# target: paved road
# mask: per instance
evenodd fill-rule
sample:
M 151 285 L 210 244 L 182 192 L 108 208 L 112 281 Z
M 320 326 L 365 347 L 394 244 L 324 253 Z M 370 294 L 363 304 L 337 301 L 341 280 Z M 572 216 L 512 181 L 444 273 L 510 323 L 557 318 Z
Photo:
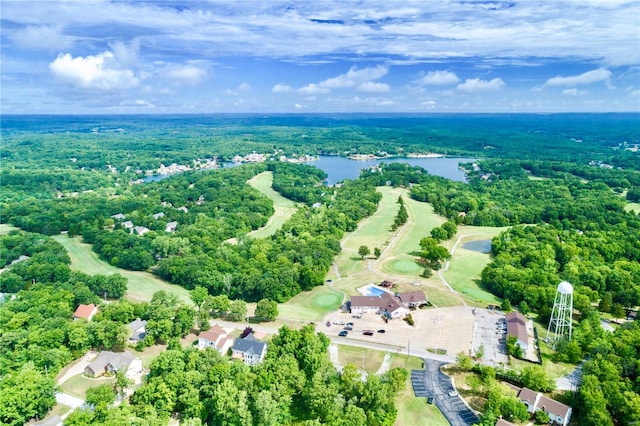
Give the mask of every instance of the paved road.
M 556 379 L 556 390 L 576 391 L 579 384 L 580 384 L 582 373 L 582 367 L 583 363 L 581 362 L 578 366 L 565 376 Z
M 417 397 L 427 397 L 432 396 L 436 405 L 452 426 L 467 426 L 479 422 L 479 418 L 465 403 L 458 394 L 452 396 L 448 393 L 454 389 L 450 378 L 439 370 L 446 363 L 425 359 L 425 370 L 412 370 L 411 377 L 414 392 Z

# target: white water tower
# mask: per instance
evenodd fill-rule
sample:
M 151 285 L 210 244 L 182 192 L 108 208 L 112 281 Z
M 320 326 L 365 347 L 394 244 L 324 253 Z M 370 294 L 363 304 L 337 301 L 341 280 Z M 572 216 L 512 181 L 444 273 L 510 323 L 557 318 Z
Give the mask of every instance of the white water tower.
M 572 316 L 573 294 L 573 287 L 568 281 L 563 281 L 558 286 L 555 298 L 550 321 L 547 330 L 546 341 L 550 343 L 550 334 L 552 343 L 554 349 L 558 341 L 564 338 L 571 340 L 572 330 Z

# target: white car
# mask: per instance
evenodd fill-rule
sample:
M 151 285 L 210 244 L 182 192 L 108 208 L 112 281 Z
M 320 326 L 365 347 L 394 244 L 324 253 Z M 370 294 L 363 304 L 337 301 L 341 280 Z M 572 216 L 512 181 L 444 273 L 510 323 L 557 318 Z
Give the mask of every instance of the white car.
M 334 319 L 333 324 L 338 325 L 344 325 L 345 323 L 344 321 L 340 320 L 335 320 Z
M 452 397 L 456 396 L 458 395 L 457 391 L 453 390 L 452 390 L 448 392 L 448 395 Z

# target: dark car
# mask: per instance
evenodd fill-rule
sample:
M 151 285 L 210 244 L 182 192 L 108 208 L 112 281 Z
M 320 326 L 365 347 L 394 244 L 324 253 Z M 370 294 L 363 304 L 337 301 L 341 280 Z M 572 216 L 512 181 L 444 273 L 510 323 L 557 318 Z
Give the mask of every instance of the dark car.
M 348 331 L 343 331 L 345 330 L 341 331 L 340 331 L 338 335 L 338 336 L 343 337 L 344 337 L 348 335 Z
M 380 329 L 376 331 L 379 333 L 385 333 L 386 332 L 385 329 Z
M 371 330 L 364 330 L 363 333 L 363 335 L 371 336 L 375 333 Z
M 431 396 L 430 395 L 427 399 L 427 403 L 430 404 L 434 403 L 433 402 L 433 399 L 435 399 Z

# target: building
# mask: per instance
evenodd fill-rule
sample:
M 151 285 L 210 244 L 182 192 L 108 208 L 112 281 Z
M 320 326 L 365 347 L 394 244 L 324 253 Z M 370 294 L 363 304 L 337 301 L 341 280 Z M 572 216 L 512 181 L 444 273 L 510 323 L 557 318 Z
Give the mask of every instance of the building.
M 518 391 L 517 398 L 524 403 L 528 411 L 532 416 L 537 411 L 541 410 L 547 413 L 551 424 L 566 426 L 568 425 L 571 417 L 572 411 L 571 407 L 547 397 L 541 393 L 533 391 L 527 388 L 523 388 Z
M 142 320 L 139 318 L 129 324 L 129 326 L 131 333 L 128 339 L 132 342 L 137 342 L 144 339 L 146 335 L 146 326 L 147 322 L 146 320 Z
M 160 218 L 165 216 L 166 215 L 162 212 L 158 212 L 160 213 L 153 214 L 153 218 L 156 220 L 158 220 Z
M 135 226 L 134 229 L 137 234 L 141 236 L 151 231 L 147 228 L 143 226 Z
M 98 312 L 98 308 L 93 303 L 88 305 L 82 304 L 79 305 L 73 315 L 73 320 L 81 319 L 85 319 L 88 321 L 90 321 L 94 315 Z
M 178 224 L 178 222 L 177 221 L 167 222 L 165 229 L 165 232 L 171 233 L 175 231 Z
M 106 351 L 102 351 L 94 361 L 85 368 L 85 374 L 94 377 L 99 377 L 107 373 L 114 373 L 122 370 L 128 378 L 134 377 L 142 372 L 142 361 L 129 352 L 117 353 Z
M 417 291 L 413 292 L 392 294 L 387 292 L 383 292 L 378 296 L 352 296 L 350 302 L 350 307 L 351 313 L 356 314 L 372 313 L 384 315 L 389 318 L 401 318 L 410 313 L 410 309 L 415 308 L 427 303 L 427 299 L 423 291 Z
M 520 346 L 524 354 L 526 352 L 528 347 L 529 341 L 527 329 L 526 324 L 526 318 L 521 313 L 513 311 L 506 315 L 507 335 L 508 337 L 511 336 L 516 338 L 516 344 Z
M 232 349 L 232 358 L 241 359 L 245 364 L 253 366 L 261 362 L 265 357 L 267 349 L 267 344 L 257 340 L 252 332 L 251 334 L 243 338 L 239 338 L 235 339 Z
M 210 329 L 200 333 L 198 337 L 198 347 L 202 349 L 209 347 L 216 349 L 220 354 L 225 354 L 231 346 L 234 340 L 228 335 L 230 334 L 217 324 L 214 324 Z
M 119 213 L 111 216 L 111 218 L 115 219 L 116 220 L 121 220 L 125 219 L 125 215 L 121 213 Z

